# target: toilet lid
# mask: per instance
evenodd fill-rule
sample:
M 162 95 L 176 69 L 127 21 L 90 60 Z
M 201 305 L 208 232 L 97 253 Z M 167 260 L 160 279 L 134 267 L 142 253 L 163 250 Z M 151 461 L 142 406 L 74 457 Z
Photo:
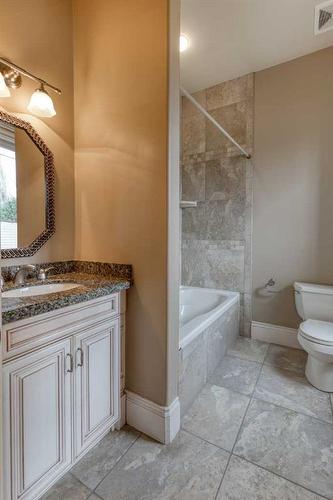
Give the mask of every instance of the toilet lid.
M 333 345 L 333 323 L 316 320 L 309 319 L 304 322 L 300 325 L 300 331 L 303 337 L 313 342 L 325 345 Z

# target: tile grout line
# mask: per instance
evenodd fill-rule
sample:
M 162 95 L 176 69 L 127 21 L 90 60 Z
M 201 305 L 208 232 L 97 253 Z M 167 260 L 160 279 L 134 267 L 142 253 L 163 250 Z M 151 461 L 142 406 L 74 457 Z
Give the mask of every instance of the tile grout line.
M 238 454 L 233 451 L 228 450 L 197 435 L 190 431 L 184 429 L 180 429 L 184 432 L 208 444 L 229 454 L 230 456 L 227 462 L 226 468 L 222 478 L 216 495 L 218 494 L 221 486 L 231 458 L 234 456 L 251 464 L 256 467 L 260 468 L 273 475 L 291 483 L 319 496 L 325 500 L 329 500 L 328 498 L 300 484 L 288 478 L 270 470 L 269 469 L 250 460 Z M 235 443 L 235 445 L 237 441 L 237 437 Z
M 270 346 L 273 345 L 269 343 L 262 363 L 265 364 L 266 359 L 268 356 L 268 352 L 269 354 Z
M 250 398 L 252 397 L 252 391 L 249 393 L 240 392 L 239 390 L 222 385 L 221 385 L 217 383 L 212 383 L 209 379 L 205 385 L 207 385 L 216 386 L 227 390 L 235 393 L 236 394 Z
M 241 456 L 233 452 L 242 429 L 250 405 L 252 401 L 257 400 L 270 404 L 278 408 L 282 408 L 315 420 L 323 424 L 331 424 L 328 422 L 320 419 L 286 407 L 275 404 L 254 396 L 259 380 L 263 370 L 264 366 L 271 366 L 281 368 L 278 365 L 270 364 L 266 362 L 269 352 L 269 345 L 262 362 L 254 361 L 246 359 L 244 361 L 251 361 L 261 365 L 252 393 L 246 396 L 250 398 L 233 446 L 231 451 L 229 451 L 189 431 L 182 429 L 185 432 L 192 435 L 205 442 L 230 454 L 215 497 L 216 500 L 220 491 L 226 474 L 229 468 L 232 455 L 246 461 L 254 466 L 266 471 L 267 472 L 309 492 L 319 496 L 321 499 L 329 500 L 328 498 L 315 491 L 308 488 L 296 482 L 276 473 Z M 284 368 L 286 370 L 300 376 L 304 376 L 304 374 L 300 374 L 297 371 Z M 244 394 L 239 391 L 225 387 L 227 389 L 244 396 Z M 238 359 L 244 360 L 244 358 L 227 354 L 227 356 Z M 329 396 L 331 410 L 333 415 L 333 401 Z
M 250 362 L 251 363 L 255 363 L 260 365 L 263 364 L 263 361 L 260 361 L 251 359 L 238 356 L 234 354 L 231 354 L 227 352 L 227 353 L 222 359 L 220 363 L 222 363 L 225 356 L 232 357 L 230 358 L 238 359 L 244 361 Z M 266 354 L 265 355 L 266 357 Z
M 229 454 L 228 459 L 219 484 L 215 497 L 215 500 L 218 495 L 224 478 L 228 468 L 233 451 L 234 447 L 236 443 L 246 415 L 249 406 L 252 400 L 252 395 L 245 395 L 237 391 L 234 391 L 230 389 L 226 389 L 241 395 L 249 398 L 249 400 L 245 411 L 238 431 L 235 440 L 234 444 L 231 450 L 226 450 L 226 449 L 199 436 L 194 433 L 183 428 L 181 430 L 207 443 L 217 448 L 222 450 Z M 261 363 L 261 367 L 259 373 L 258 377 L 261 372 L 263 364 Z M 235 356 L 234 358 L 238 359 L 242 359 Z M 258 365 L 260 363 L 256 362 Z
M 90 495 L 86 500 L 88 500 L 93 496 L 91 495 L 95 495 L 98 499 L 103 500 L 102 497 L 100 497 L 97 493 L 93 491 Z
M 259 374 L 253 391 L 251 396 L 251 400 L 255 400 L 265 402 L 265 403 L 274 405 L 276 407 L 288 410 L 306 417 L 315 419 L 321 423 L 332 424 L 333 422 L 328 422 L 317 417 L 303 413 L 304 412 L 294 410 L 278 404 L 274 403 L 271 402 L 261 398 L 254 395 L 256 389 L 261 375 L 264 367 L 267 366 L 271 366 L 275 367 L 275 365 L 269 365 L 265 364 L 265 360 L 268 354 L 269 348 L 268 348 Z M 333 405 L 332 407 L 332 418 L 333 416 Z M 276 367 L 282 369 L 284 369 L 280 367 Z M 292 370 L 288 370 L 286 371 L 290 371 Z M 302 377 L 305 378 L 305 376 Z
M 302 370 L 302 371 L 297 370 L 288 368 L 287 367 L 265 361 L 264 364 L 266 366 L 277 368 L 290 372 L 297 376 L 304 378 L 305 378 L 304 369 L 303 367 Z
M 254 389 L 249 393 L 240 392 L 240 390 L 239 390 L 222 385 L 220 385 L 217 383 L 212 383 L 209 379 L 207 382 L 208 384 L 217 386 L 223 388 L 240 395 L 245 396 L 251 399 L 252 398 L 254 393 L 260 376 L 264 367 L 263 362 L 259 363 L 260 362 L 254 362 L 259 365 L 260 365 L 260 369 L 257 376 L 254 386 Z M 241 358 L 235 358 L 238 359 L 243 359 Z
M 260 376 L 261 375 L 264 364 L 268 351 L 268 348 L 267 350 L 264 357 L 262 361 L 256 361 L 235 356 L 236 355 L 231 355 L 227 352 L 225 356 L 226 357 L 230 357 L 234 359 L 238 359 L 246 362 L 253 363 L 260 365 L 260 369 L 258 373 L 254 387 L 254 389 L 248 394 L 243 393 L 236 389 L 231 388 L 224 386 L 219 386 L 219 384 L 210 384 L 212 385 L 216 385 L 224 388 L 234 392 L 238 394 L 252 398 Z M 223 358 L 219 364 L 223 363 Z M 213 373 L 210 378 L 210 380 L 213 376 Z M 211 383 L 209 380 L 206 382 Z
M 216 500 L 222 485 L 225 476 L 228 469 L 231 458 L 232 457 L 234 448 L 236 444 L 244 422 L 246 416 L 250 405 L 253 399 L 253 394 L 262 371 L 264 363 L 265 356 L 261 362 L 249 360 L 244 361 L 250 361 L 260 365 L 260 369 L 253 389 L 251 393 L 246 395 L 237 391 L 233 391 L 232 389 L 226 388 L 226 389 L 236 393 L 240 395 L 248 397 L 249 399 L 247 406 L 245 411 L 238 431 L 232 448 L 231 450 L 226 450 L 226 449 L 211 442 L 183 428 L 181 429 L 184 431 L 207 443 L 228 453 L 229 455 L 225 469 L 222 475 L 222 477 L 215 496 L 215 500 Z M 244 360 L 244 358 L 240 358 L 236 356 L 230 356 L 233 358 L 240 359 Z M 266 357 L 267 351 L 265 355 Z
M 263 402 L 269 405 L 289 411 L 311 419 L 313 419 L 317 421 L 322 424 L 325 424 L 332 425 L 333 421 L 329 422 L 325 420 L 323 420 L 319 418 L 305 413 L 301 411 L 295 410 L 279 404 L 271 402 L 256 396 L 252 396 L 253 401 L 254 400 Z
M 233 454 L 233 451 L 238 440 L 240 434 L 250 405 L 252 401 L 252 396 L 250 396 L 249 399 L 247 406 L 245 411 L 238 431 L 232 448 L 229 454 L 228 460 L 224 471 L 218 488 L 215 496 L 215 500 L 216 500 L 218 496 L 224 479 L 227 471 L 229 467 L 230 461 Z M 259 375 L 261 374 L 263 364 L 262 364 Z
M 275 473 L 245 458 L 234 453 L 234 449 L 238 440 L 240 434 L 251 402 L 259 399 L 254 397 L 254 395 L 258 382 L 263 370 L 265 363 L 266 357 L 268 356 L 269 346 L 263 360 L 261 366 L 254 388 L 250 397 L 250 401 L 249 402 L 240 427 L 238 432 L 232 449 L 224 472 L 218 489 L 216 494 L 215 499 L 216 500 L 220 490 L 232 457 L 235 456 L 248 462 L 255 466 L 259 467 L 268 472 L 273 474 L 278 477 L 290 482 L 295 485 L 301 487 L 310 492 L 320 496 L 321 497 L 326 500 L 328 499 L 320 494 L 289 479 L 281 475 Z M 317 418 L 316 420 L 322 423 L 328 423 Z M 271 403 L 275 406 L 281 408 L 285 408 L 278 405 Z M 332 401 L 330 397 L 331 405 Z M 333 410 L 333 404 L 332 406 L 332 412 Z M 294 411 L 293 409 L 289 411 Z
M 304 377 L 305 376 L 304 373 L 305 367 L 302 368 L 302 373 L 300 374 L 301 373 L 297 370 L 294 370 L 286 367 L 282 367 L 279 365 L 272 363 L 267 362 L 267 359 L 269 352 L 271 346 L 284 347 L 287 349 L 295 350 L 299 350 L 298 349 L 286 346 L 280 346 L 279 344 L 275 344 L 269 343 L 268 348 L 265 355 L 263 362 L 264 365 L 283 369 L 294 373 Z
M 216 494 L 214 498 L 214 500 L 218 500 L 217 499 L 218 496 L 223 482 L 226 474 L 229 468 L 230 463 L 232 455 L 232 452 L 229 452 L 229 455 L 225 469 L 222 475 L 222 477 L 219 484 Z
M 304 413 L 300 411 L 291 409 L 286 407 L 266 400 L 256 396 L 254 394 L 256 388 L 259 380 L 259 376 L 258 378 L 252 396 L 253 399 L 265 402 L 273 405 L 277 407 L 289 410 L 302 415 L 306 417 L 312 418 L 322 423 L 326 423 L 331 424 L 333 423 L 333 404 L 331 398 L 329 397 L 331 403 L 332 417 L 332 422 L 328 422 L 317 417 Z M 306 380 L 304 370 L 302 374 L 297 371 L 269 363 L 265 363 L 269 352 L 270 345 L 276 345 L 270 343 L 263 361 L 262 370 L 264 366 L 266 366 L 278 368 L 282 370 L 286 370 L 287 372 L 291 372 L 300 377 Z M 262 369 L 259 375 L 261 375 Z
M 85 484 L 78 478 L 72 473 L 71 469 L 69 469 L 67 473 L 68 474 L 76 481 L 77 481 L 83 486 L 87 489 L 89 490 L 89 496 L 86 498 L 88 499 L 93 494 L 93 490 Z M 65 475 L 60 477 L 57 481 L 47 492 L 51 491 L 52 487 L 57 485 L 57 483 L 61 481 L 65 477 L 66 473 Z
M 262 364 L 259 374 L 257 378 L 255 386 L 250 398 L 250 401 L 245 414 L 240 428 L 230 455 L 226 469 L 221 481 L 215 500 L 216 500 L 218 494 L 223 482 L 227 468 L 228 468 L 232 456 L 235 456 L 248 462 L 264 470 L 297 486 L 301 487 L 310 492 L 320 496 L 321 497 L 326 500 L 328 500 L 326 497 L 306 487 L 272 471 L 245 458 L 233 452 L 236 445 L 242 427 L 251 402 L 255 400 L 259 400 L 271 404 L 276 407 L 286 409 L 295 413 L 301 413 L 294 410 L 288 409 L 276 404 L 265 401 L 255 397 L 254 395 L 258 382 L 263 370 L 264 366 L 276 366 L 274 365 L 265 364 L 266 359 L 268 355 L 270 344 L 264 358 Z M 321 420 L 314 417 L 309 417 L 308 415 L 302 414 L 303 415 L 310 418 L 313 418 L 321 423 L 329 423 Z M 333 404 L 331 398 L 330 399 L 333 413 Z
M 229 467 L 230 461 L 233 454 L 233 451 L 241 431 L 243 424 L 249 408 L 252 398 L 249 398 L 249 402 L 248 403 L 243 417 L 238 431 L 232 448 L 229 454 L 228 460 L 224 471 L 218 488 L 215 496 L 215 500 L 217 499 L 219 493 L 224 479 L 227 471 Z
M 245 395 L 253 399 L 264 402 L 268 404 L 271 404 L 279 408 L 282 408 L 297 413 L 306 417 L 312 418 L 322 423 L 331 424 L 333 423 L 333 403 L 331 398 L 329 396 L 329 401 L 332 413 L 332 421 L 329 422 L 320 418 L 303 412 L 298 410 L 292 409 L 282 405 L 268 401 L 260 397 L 254 395 L 256 389 L 263 369 L 266 366 L 278 368 L 282 370 L 285 370 L 292 373 L 296 376 L 306 379 L 305 375 L 295 371 L 287 369 L 288 368 L 283 368 L 277 365 L 264 363 L 268 354 L 268 349 L 265 355 L 264 359 L 261 363 L 261 370 L 260 370 L 256 380 L 255 386 L 251 394 L 247 394 L 243 393 L 236 389 L 231 389 L 225 386 L 219 386 L 224 388 L 235 392 L 241 395 Z M 244 359 L 240 358 L 234 357 L 237 359 Z M 220 384 L 213 384 L 218 386 Z M 260 362 L 255 362 L 258 364 Z
M 232 448 L 229 455 L 226 467 L 222 476 L 217 492 L 215 496 L 215 500 L 216 500 L 218 496 L 222 486 L 225 476 L 230 464 L 231 459 L 233 455 L 233 452 L 239 437 L 242 430 L 245 419 L 249 409 L 250 405 L 253 400 L 253 395 L 258 381 L 263 369 L 264 363 L 264 358 L 261 364 L 260 370 L 253 390 L 250 396 L 249 395 L 249 400 L 245 411 L 238 431 Z M 267 351 L 268 353 L 268 348 Z
M 284 409 L 297 413 L 306 417 L 312 418 L 322 423 L 331 424 L 333 423 L 333 419 L 329 422 L 326 420 L 321 419 L 312 415 L 307 414 L 301 411 L 289 408 L 273 402 L 266 400 L 261 397 L 253 395 L 257 386 L 262 370 L 266 366 L 272 366 L 270 365 L 263 365 L 257 377 L 254 389 L 250 394 L 247 394 L 239 391 L 239 390 L 215 383 L 213 384 L 209 381 L 206 383 L 208 384 L 217 386 L 238 394 L 242 396 L 246 396 L 255 400 L 261 401 L 275 406 Z M 329 397 L 329 405 L 331 409 L 331 403 Z M 332 417 L 333 415 L 333 405 L 332 407 Z
M 316 495 L 325 500 L 330 500 L 330 499 L 315 491 L 310 489 L 307 487 L 275 472 L 244 457 L 233 452 L 233 456 L 234 456 L 249 463 L 254 466 L 259 468 L 277 477 L 293 484 L 296 486 L 300 487 L 307 491 Z
M 99 482 L 92 491 L 92 493 L 94 493 L 101 498 L 96 492 L 97 489 L 100 485 L 105 479 L 113 470 L 116 466 L 128 452 L 141 436 L 142 435 L 141 431 L 136 438 L 129 446 L 126 450 L 121 456 L 115 463 L 113 466 L 107 473 Z
M 261 365 L 263 362 L 264 361 L 259 361 L 251 359 L 240 357 L 233 354 L 229 354 L 228 351 L 222 359 L 220 363 L 221 364 L 225 358 L 225 357 L 229 357 L 234 359 L 238 359 L 243 361 L 257 364 Z
M 255 383 L 254 386 L 253 390 L 250 396 L 251 401 L 252 401 L 254 397 L 254 393 L 256 389 L 259 379 L 261 376 L 264 366 L 264 360 L 263 360 Z M 268 348 L 267 351 L 268 353 Z
M 332 424 L 333 422 L 333 393 L 329 393 L 329 398 L 331 406 L 332 418 Z
M 231 453 L 230 449 L 229 451 L 221 446 L 211 442 L 206 439 L 201 437 L 190 431 L 186 429 L 182 428 L 181 431 L 186 433 L 208 444 L 229 454 Z
M 78 478 L 72 470 L 73 468 L 68 471 L 68 472 L 74 479 L 78 481 L 84 486 L 88 489 L 90 490 L 89 497 L 87 497 L 87 500 L 88 500 L 91 495 L 95 493 L 95 490 L 99 485 L 112 470 L 127 452 L 130 448 L 137 440 L 141 435 L 141 433 L 139 433 L 139 434 L 133 442 L 128 446 L 124 452 L 118 459 L 110 470 L 103 477 L 99 482 L 95 489 L 92 489 L 88 486 L 79 478 Z M 100 499 L 99 495 L 97 495 Z M 95 446 L 98 446 L 98 442 L 97 445 Z M 114 431 L 109 431 L 112 432 Z
M 80 478 L 76 476 L 73 470 L 75 466 L 68 470 L 67 473 L 69 475 L 77 481 L 83 486 L 87 489 L 89 490 L 89 496 L 85 499 L 87 500 L 94 494 L 99 498 L 103 500 L 95 491 L 95 490 L 100 484 L 113 469 L 117 464 L 129 450 L 139 438 L 142 434 L 140 432 L 133 442 L 129 445 L 121 456 L 116 461 L 112 468 L 107 472 L 99 482 L 95 488 L 95 489 L 93 489 L 83 482 Z M 65 476 L 63 476 L 59 478 L 59 480 L 54 484 L 56 485 Z M 94 447 L 90 450 L 91 452 L 94 448 Z M 98 446 L 98 442 L 96 446 Z M 112 432 L 114 431 L 109 431 Z

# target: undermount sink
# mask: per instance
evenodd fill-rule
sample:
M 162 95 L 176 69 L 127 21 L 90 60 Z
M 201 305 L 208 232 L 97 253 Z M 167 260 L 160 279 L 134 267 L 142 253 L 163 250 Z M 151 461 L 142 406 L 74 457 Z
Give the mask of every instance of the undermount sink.
M 48 294 L 57 293 L 69 290 L 81 286 L 75 283 L 52 283 L 50 284 L 39 285 L 33 286 L 28 286 L 10 290 L 2 292 L 2 298 L 19 298 L 33 296 Z

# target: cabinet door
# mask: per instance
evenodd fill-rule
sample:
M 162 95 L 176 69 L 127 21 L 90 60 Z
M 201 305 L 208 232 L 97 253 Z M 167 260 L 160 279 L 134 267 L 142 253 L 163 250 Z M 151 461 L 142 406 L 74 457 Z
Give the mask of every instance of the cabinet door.
M 119 323 L 117 319 L 75 335 L 75 362 L 76 366 L 75 373 L 75 428 L 76 456 L 79 456 L 82 451 L 96 441 L 97 437 L 108 430 L 119 419 L 119 384 L 120 372 Z
M 72 364 L 70 340 L 65 340 L 11 362 L 4 366 L 4 446 L 5 498 L 14 500 L 19 499 L 36 499 L 42 491 L 64 471 L 71 462 L 72 457 L 71 432 L 72 427 L 71 416 L 71 376 Z

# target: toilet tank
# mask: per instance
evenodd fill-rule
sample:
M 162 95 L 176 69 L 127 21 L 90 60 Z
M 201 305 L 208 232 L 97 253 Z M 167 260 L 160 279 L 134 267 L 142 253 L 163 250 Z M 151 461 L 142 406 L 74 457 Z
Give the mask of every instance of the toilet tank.
M 296 309 L 300 317 L 305 320 L 308 319 L 315 319 L 325 321 L 333 322 L 333 286 L 321 285 L 298 282 L 294 283 Z

